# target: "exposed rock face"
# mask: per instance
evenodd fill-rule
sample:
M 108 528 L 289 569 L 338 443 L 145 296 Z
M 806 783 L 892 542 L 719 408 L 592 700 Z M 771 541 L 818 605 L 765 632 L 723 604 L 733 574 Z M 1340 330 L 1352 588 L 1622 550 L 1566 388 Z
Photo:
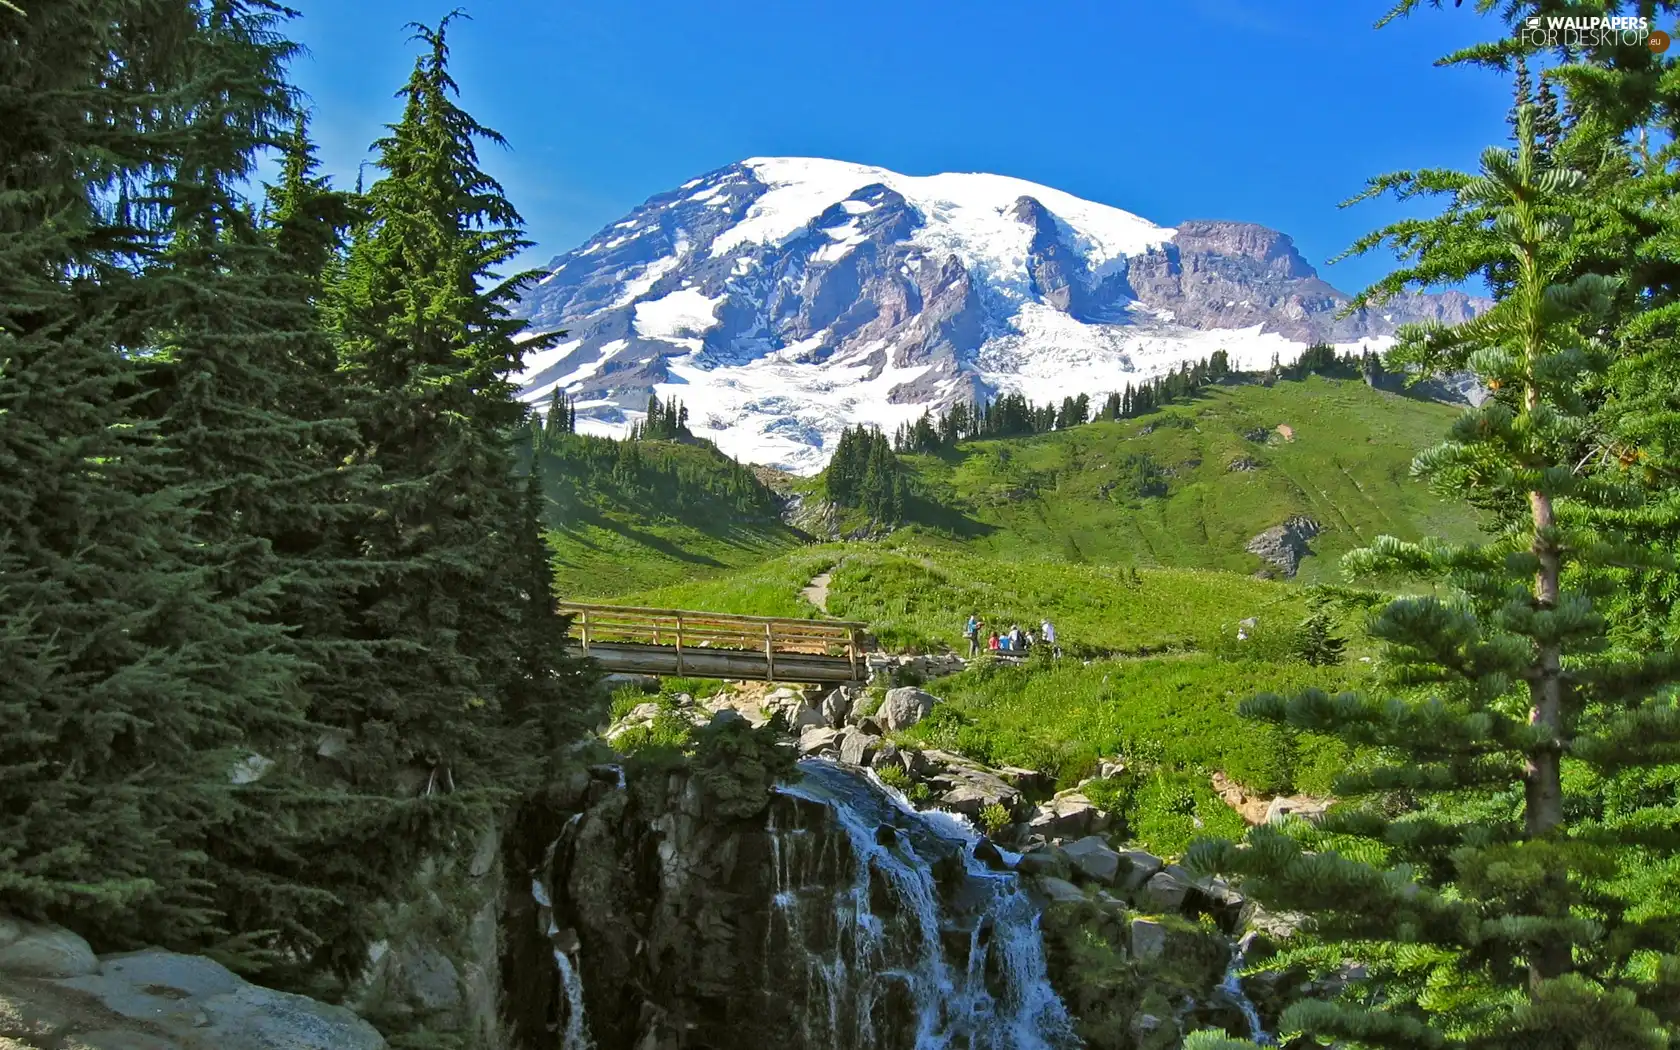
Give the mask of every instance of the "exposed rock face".
M 936 826 L 898 808 L 860 776 L 829 763 L 805 763 L 800 782 L 770 796 L 757 814 L 721 820 L 689 774 L 674 773 L 579 799 L 580 809 L 547 813 L 526 831 L 540 837 L 559 825 L 552 850 L 528 842 L 526 855 L 543 855 L 533 907 L 508 932 L 511 951 L 533 967 L 557 951 L 568 988 L 523 989 L 514 1023 L 527 1039 L 586 1026 L 596 1045 L 671 1050 L 708 1047 L 774 1047 L 792 1050 L 905 1050 L 949 1039 L 978 1050 L 1016 1048 L 1021 1033 L 1032 1032 L 1050 1048 L 1071 1048 L 1070 1023 L 1045 978 L 1032 908 L 1011 875 L 990 873 L 971 844 L 945 837 Z
M 1299 253 L 1288 235 L 1252 223 L 1212 220 L 1192 220 L 1180 224 L 1172 241 L 1130 262 L 1127 277 L 1140 302 L 1171 313 L 1177 322 L 1198 329 L 1240 329 L 1255 325 L 1302 342 L 1350 343 L 1365 338 L 1392 336 L 1399 324 L 1428 320 L 1451 324 L 1467 320 L 1486 306 L 1483 302 L 1458 292 L 1400 296 L 1376 310 L 1360 310 L 1345 318 L 1336 317 L 1349 298 L 1319 278 L 1313 267 Z
M 20 1050 L 79 1047 L 91 1050 L 383 1050 L 386 1044 L 375 1028 L 347 1009 L 250 984 L 217 963 L 202 957 L 152 950 L 95 957 L 84 940 L 63 929 L 19 923 L 0 916 L 0 1046 Z
M 1283 796 L 1268 796 L 1251 793 L 1218 770 L 1211 775 L 1211 784 L 1215 792 L 1250 825 L 1255 825 L 1278 822 L 1290 815 L 1297 815 L 1306 819 L 1317 820 L 1334 800 L 1305 795 Z
M 1283 523 L 1266 530 L 1251 539 L 1244 548 L 1270 563 L 1286 576 L 1296 576 L 1301 559 L 1312 553 L 1307 542 L 1321 531 L 1319 525 L 1309 517 L 1295 516 Z

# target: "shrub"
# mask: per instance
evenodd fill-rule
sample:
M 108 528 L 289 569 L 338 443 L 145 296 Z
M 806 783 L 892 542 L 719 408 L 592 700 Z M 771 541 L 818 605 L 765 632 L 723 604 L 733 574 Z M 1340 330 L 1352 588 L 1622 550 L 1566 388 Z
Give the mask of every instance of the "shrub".
M 609 709 L 611 719 L 615 721 L 624 717 L 633 709 L 643 703 L 648 702 L 649 696 L 636 686 L 622 686 L 612 692 L 610 700 Z
M 1012 823 L 1012 817 L 1008 809 L 999 803 L 994 802 L 987 805 L 981 812 L 979 821 L 982 827 L 989 836 L 995 838 L 1002 834 Z
M 902 766 L 894 764 L 875 769 L 877 776 L 885 785 L 907 794 L 914 782 L 907 771 Z

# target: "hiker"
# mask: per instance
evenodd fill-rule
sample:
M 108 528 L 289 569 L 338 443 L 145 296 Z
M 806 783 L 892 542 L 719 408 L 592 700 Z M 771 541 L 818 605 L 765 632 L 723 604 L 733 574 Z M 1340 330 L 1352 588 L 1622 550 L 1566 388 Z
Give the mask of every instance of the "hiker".
M 1056 645 L 1056 638 L 1053 624 L 1046 618 L 1041 624 L 1041 639 L 1050 650 L 1053 656 L 1059 656 L 1060 652 Z
M 998 633 L 995 629 L 990 632 L 988 643 L 988 650 L 993 653 L 999 652 L 1001 648 L 1001 641 Z
M 1023 648 L 1023 636 L 1020 628 L 1018 624 L 1013 624 L 1010 629 L 1007 636 L 1009 641 L 1008 647 L 1012 652 L 1021 651 Z
M 964 634 L 968 642 L 968 654 L 971 659 L 979 653 L 979 639 L 982 622 L 972 613 L 966 622 Z

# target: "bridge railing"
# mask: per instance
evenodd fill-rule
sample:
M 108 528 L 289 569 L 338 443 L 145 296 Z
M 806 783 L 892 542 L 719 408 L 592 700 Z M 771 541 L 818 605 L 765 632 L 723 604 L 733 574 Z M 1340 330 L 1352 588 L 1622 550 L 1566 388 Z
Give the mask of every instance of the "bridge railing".
M 696 611 L 562 602 L 557 604 L 560 612 L 571 617 L 570 636 L 577 639 L 586 655 L 594 645 L 649 645 L 675 648 L 680 668 L 684 650 L 741 650 L 764 654 L 773 678 L 776 654 L 810 654 L 848 658 L 855 674 L 863 667 L 866 624 L 850 621 L 816 620 L 711 613 Z

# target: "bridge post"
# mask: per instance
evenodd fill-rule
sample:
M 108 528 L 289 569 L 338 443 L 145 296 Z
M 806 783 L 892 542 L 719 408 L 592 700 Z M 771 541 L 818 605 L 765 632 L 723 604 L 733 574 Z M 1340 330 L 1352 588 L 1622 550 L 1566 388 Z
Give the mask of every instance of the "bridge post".
M 683 647 L 683 636 L 682 632 L 683 626 L 682 616 L 680 612 L 675 616 L 675 632 L 676 666 L 678 676 L 682 676 L 684 672 Z
M 589 650 L 590 645 L 589 626 L 589 614 L 587 608 L 580 613 L 582 647 L 586 655 Z
M 767 662 L 768 674 L 767 680 L 773 682 L 775 678 L 775 671 L 773 637 L 773 631 L 771 623 L 765 623 L 765 650 Z

